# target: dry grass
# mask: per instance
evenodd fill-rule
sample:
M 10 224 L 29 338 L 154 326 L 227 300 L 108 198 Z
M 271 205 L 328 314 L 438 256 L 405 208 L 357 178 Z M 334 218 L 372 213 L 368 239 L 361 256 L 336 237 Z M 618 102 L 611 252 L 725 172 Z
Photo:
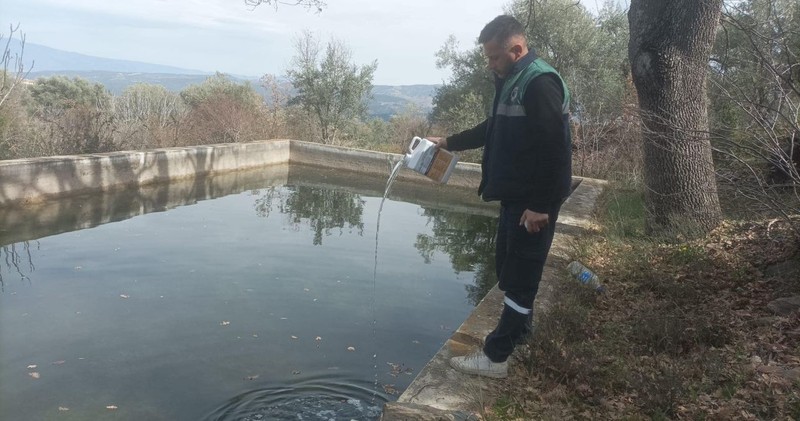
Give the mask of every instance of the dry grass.
M 571 419 L 800 419 L 800 313 L 777 317 L 766 306 L 773 299 L 800 294 L 800 238 L 787 221 L 727 222 L 704 238 L 681 244 L 654 241 L 642 235 L 635 191 L 612 190 L 601 200 L 599 220 L 606 230 L 589 234 L 576 243 L 575 256 L 599 273 L 609 292 L 600 296 L 565 277 L 559 285 L 558 300 L 542 314 L 537 314 L 536 330 L 529 344 L 515 353 L 515 373 L 503 383 L 504 393 L 487 420 Z

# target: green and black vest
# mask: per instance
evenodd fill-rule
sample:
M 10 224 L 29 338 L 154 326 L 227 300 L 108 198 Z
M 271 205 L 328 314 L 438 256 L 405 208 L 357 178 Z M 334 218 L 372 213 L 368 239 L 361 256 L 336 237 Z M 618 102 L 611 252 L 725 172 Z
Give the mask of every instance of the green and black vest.
M 528 203 L 534 200 L 542 200 L 550 202 L 568 197 L 571 181 L 571 139 L 569 125 L 569 113 L 570 95 L 566 85 L 557 71 L 531 51 L 516 63 L 507 79 L 497 79 L 492 111 L 488 121 L 482 166 L 482 181 L 478 191 L 485 201 L 498 200 L 511 203 Z M 524 105 L 524 97 L 529 84 L 538 77 L 548 73 L 556 75 L 561 83 L 563 94 L 561 113 L 564 127 L 564 139 L 555 139 L 559 144 L 557 156 L 541 156 L 539 142 L 532 130 Z M 544 159 L 555 159 L 559 161 L 557 168 L 558 174 L 542 177 L 540 161 Z M 543 185 L 543 179 L 552 180 L 546 183 L 554 185 Z

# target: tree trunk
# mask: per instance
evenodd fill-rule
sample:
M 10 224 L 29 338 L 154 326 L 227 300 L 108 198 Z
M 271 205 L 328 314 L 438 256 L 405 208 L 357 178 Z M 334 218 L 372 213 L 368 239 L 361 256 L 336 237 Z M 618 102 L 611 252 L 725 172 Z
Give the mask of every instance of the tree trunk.
M 629 14 L 630 33 L 629 54 L 634 84 L 637 90 L 641 113 L 644 143 L 646 227 L 649 234 L 674 236 L 679 235 L 696 236 L 707 232 L 718 225 L 721 215 L 710 142 L 706 90 L 706 75 L 709 58 L 721 12 L 723 0 L 631 0 Z

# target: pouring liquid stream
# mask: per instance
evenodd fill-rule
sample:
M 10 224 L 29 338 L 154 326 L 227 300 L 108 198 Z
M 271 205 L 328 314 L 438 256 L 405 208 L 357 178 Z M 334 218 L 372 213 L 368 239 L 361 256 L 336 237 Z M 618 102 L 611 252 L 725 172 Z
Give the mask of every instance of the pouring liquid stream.
M 379 208 L 377 220 L 375 242 L 374 267 L 373 274 L 372 305 L 372 337 L 374 342 L 376 339 L 376 326 L 377 322 L 375 305 L 376 295 L 377 270 L 378 264 L 378 249 L 381 213 L 387 196 L 394 181 L 397 177 L 401 168 L 402 168 L 405 162 L 402 158 L 395 165 L 388 179 L 384 193 Z M 374 382 L 373 403 L 378 390 L 378 384 L 377 353 L 373 353 Z M 373 349 L 377 349 L 376 344 L 373 344 Z

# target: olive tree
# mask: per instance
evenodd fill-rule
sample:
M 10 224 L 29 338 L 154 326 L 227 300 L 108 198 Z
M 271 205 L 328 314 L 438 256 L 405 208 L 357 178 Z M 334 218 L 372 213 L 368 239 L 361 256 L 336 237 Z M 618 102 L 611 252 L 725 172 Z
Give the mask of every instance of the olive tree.
M 42 126 L 38 133 L 41 147 L 36 153 L 37 155 L 74 154 L 102 152 L 113 150 L 114 121 L 112 96 L 104 86 L 98 83 L 93 83 L 81 78 L 70 78 L 63 76 L 55 76 L 37 79 L 29 89 L 32 100 L 30 111 Z
M 352 52 L 342 42 L 335 40 L 329 41 L 323 54 L 318 40 L 310 32 L 306 32 L 295 40 L 296 54 L 293 58 L 287 76 L 296 91 L 289 103 L 300 106 L 313 117 L 320 130 L 323 144 L 334 144 L 341 140 L 338 137 L 343 129 L 354 120 L 363 118 L 366 114 L 369 96 L 371 95 L 373 75 L 377 67 L 377 61 L 361 66 L 351 63 Z

